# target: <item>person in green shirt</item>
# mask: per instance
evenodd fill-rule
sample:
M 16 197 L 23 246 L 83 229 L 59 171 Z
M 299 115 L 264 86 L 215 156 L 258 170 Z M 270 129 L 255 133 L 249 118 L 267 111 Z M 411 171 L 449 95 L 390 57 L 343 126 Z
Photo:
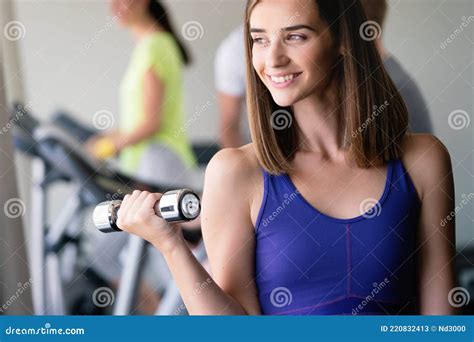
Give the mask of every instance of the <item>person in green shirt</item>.
M 190 144 L 185 133 L 182 88 L 184 66 L 190 63 L 190 56 L 173 29 L 165 8 L 156 0 L 113 0 L 111 8 L 113 13 L 122 25 L 131 31 L 136 41 L 129 64 L 120 86 L 120 123 L 118 131 L 108 131 L 92 138 L 86 144 L 90 152 L 100 159 L 105 159 L 119 155 L 120 169 L 130 175 L 144 180 L 167 184 L 180 183 L 189 175 L 197 164 Z M 117 260 L 128 239 L 126 235 L 118 234 L 114 237 L 106 236 L 96 241 L 96 251 L 108 258 L 94 258 L 90 266 L 111 284 L 117 284 L 122 270 L 122 264 L 111 260 Z M 155 290 L 157 285 L 156 274 L 159 270 L 156 258 L 151 257 L 149 261 L 153 266 L 148 266 L 144 273 L 145 281 L 141 282 L 138 292 L 138 309 L 141 313 L 152 314 L 160 301 Z
M 119 154 L 122 171 L 149 181 L 175 181 L 197 164 L 190 144 L 183 129 L 184 123 L 182 89 L 182 68 L 190 62 L 189 54 L 177 35 L 175 34 L 165 9 L 157 0 L 113 0 L 112 11 L 122 25 L 131 31 L 137 42 L 127 69 L 120 85 L 120 123 L 118 131 L 108 132 L 92 139 L 89 143 L 90 151 L 100 159 L 106 159 Z

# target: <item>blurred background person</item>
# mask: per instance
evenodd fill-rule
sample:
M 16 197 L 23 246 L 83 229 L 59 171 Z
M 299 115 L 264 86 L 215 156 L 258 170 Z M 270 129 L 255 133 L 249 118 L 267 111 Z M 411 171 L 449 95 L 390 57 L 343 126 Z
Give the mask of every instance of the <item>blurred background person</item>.
M 182 87 L 183 68 L 190 63 L 190 55 L 174 30 L 167 11 L 158 0 L 112 0 L 111 11 L 118 18 L 121 25 L 131 32 L 136 43 L 127 69 L 120 84 L 120 122 L 118 130 L 101 134 L 90 139 L 87 143 L 89 151 L 100 159 L 107 159 L 118 155 L 120 168 L 129 175 L 150 182 L 160 184 L 187 184 L 192 169 L 197 165 L 192 147 L 182 129 L 184 122 Z M 113 236 L 101 236 L 96 245 L 96 250 L 107 254 L 109 258 L 95 258 L 91 261 L 93 269 L 113 285 L 117 286 L 122 270 L 121 255 L 127 257 L 125 246 L 128 240 L 127 234 L 117 234 Z M 152 252 L 144 272 L 146 281 L 142 283 L 139 289 L 138 308 L 142 313 L 153 314 L 159 302 L 160 292 L 168 278 L 166 268 L 161 267 L 160 256 Z
M 418 85 L 411 75 L 406 71 L 395 57 L 384 47 L 382 34 L 384 27 L 387 11 L 387 0 L 361 0 L 362 5 L 367 15 L 368 21 L 374 21 L 379 26 L 377 30 L 380 28 L 379 34 L 375 42 L 377 48 L 382 58 L 385 68 L 404 100 L 408 110 L 409 118 L 409 128 L 414 133 L 433 133 L 432 122 L 427 104 Z
M 88 144 L 91 152 L 101 159 L 107 158 L 120 154 L 120 167 L 127 173 L 150 181 L 165 182 L 184 179 L 183 174 L 187 169 L 194 167 L 196 163 L 192 148 L 186 136 L 181 129 L 184 123 L 182 87 L 183 67 L 190 62 L 190 56 L 179 37 L 174 31 L 167 12 L 158 0 L 114 0 L 111 4 L 112 13 L 119 18 L 119 23 L 131 32 L 136 42 L 132 56 L 120 86 L 120 127 L 118 131 L 108 132 L 92 139 Z
M 240 26 L 231 32 L 227 38 L 221 43 L 217 51 L 215 61 L 215 86 L 217 91 L 218 109 L 220 115 L 219 120 L 218 137 L 221 147 L 226 148 L 233 148 L 241 146 L 250 142 L 250 136 L 245 107 L 245 65 L 243 31 L 243 26 Z

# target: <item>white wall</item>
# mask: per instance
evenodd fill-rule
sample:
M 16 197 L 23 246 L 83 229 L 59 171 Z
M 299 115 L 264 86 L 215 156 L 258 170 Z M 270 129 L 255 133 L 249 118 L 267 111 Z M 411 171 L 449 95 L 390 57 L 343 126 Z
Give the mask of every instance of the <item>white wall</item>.
M 26 35 L 19 41 L 25 86 L 26 97 L 40 117 L 45 119 L 59 106 L 75 112 L 84 122 L 91 124 L 93 113 L 104 109 L 116 114 L 118 110 L 117 99 L 118 86 L 132 48 L 132 41 L 126 32 L 112 23 L 106 1 L 70 0 L 55 1 L 51 0 L 16 0 L 17 19 L 25 25 Z M 453 130 L 448 124 L 448 115 L 455 110 L 465 110 L 473 119 L 473 32 L 474 22 L 443 49 L 439 46 L 464 22 L 460 17 L 474 15 L 471 0 L 390 0 L 391 9 L 384 34 L 386 45 L 415 77 L 430 105 L 436 134 L 448 147 L 452 155 L 456 186 L 456 205 L 462 200 L 462 194 L 473 193 L 473 153 L 472 128 L 474 123 L 461 130 Z M 186 111 L 188 119 L 210 100 L 211 104 L 190 126 L 189 133 L 193 140 L 215 139 L 217 114 L 213 88 L 213 55 L 219 42 L 241 19 L 244 1 L 173 0 L 166 3 L 173 13 L 177 29 L 189 21 L 198 21 L 203 27 L 203 38 L 188 43 L 195 59 L 194 66 L 187 71 L 185 81 Z M 458 242 L 461 246 L 473 239 L 473 202 L 461 209 L 457 216 Z M 23 177 L 23 189 L 27 188 L 27 179 Z

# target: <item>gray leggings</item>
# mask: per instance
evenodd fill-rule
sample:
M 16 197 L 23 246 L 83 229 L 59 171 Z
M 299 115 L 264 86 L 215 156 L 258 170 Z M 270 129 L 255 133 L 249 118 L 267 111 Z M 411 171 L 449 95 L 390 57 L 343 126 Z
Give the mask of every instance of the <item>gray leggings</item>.
M 153 143 L 148 146 L 141 159 L 137 172 L 135 176 L 140 179 L 147 182 L 162 184 L 173 184 L 190 186 L 190 178 L 193 170 L 188 169 L 180 158 L 171 148 L 164 144 Z

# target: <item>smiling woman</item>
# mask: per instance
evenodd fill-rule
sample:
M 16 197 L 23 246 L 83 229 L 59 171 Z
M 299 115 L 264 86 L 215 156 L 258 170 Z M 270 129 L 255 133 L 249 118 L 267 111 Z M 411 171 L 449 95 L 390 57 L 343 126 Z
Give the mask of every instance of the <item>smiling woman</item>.
M 338 2 L 318 2 L 318 6 L 314 6 L 314 1 L 305 1 L 305 6 L 284 2 L 270 8 L 260 1 L 254 1 L 247 7 L 247 20 L 250 24 L 246 33 L 247 41 L 247 57 L 254 65 L 247 64 L 250 80 L 248 93 L 253 141 L 260 159 L 267 170 L 275 173 L 291 171 L 289 162 L 301 143 L 297 138 L 297 125 L 281 132 L 272 128 L 270 115 L 282 106 L 290 113 L 296 112 L 296 107 L 290 108 L 293 104 L 300 102 L 297 106 L 302 109 L 306 106 L 314 107 L 314 99 L 323 95 L 331 98 L 332 102 L 339 102 L 331 116 L 337 117 L 340 125 L 339 143 L 350 150 L 353 158 L 359 166 L 381 165 L 400 156 L 400 143 L 407 128 L 408 116 L 404 102 L 384 68 L 373 42 L 364 40 L 356 33 L 360 30 L 350 31 L 364 24 L 363 12 L 359 1 L 347 2 L 351 9 L 341 17 Z M 350 136 L 372 113 L 374 107 L 383 104 L 387 99 L 391 104 L 386 113 L 366 129 L 366 135 Z M 283 22 L 288 22 L 290 17 L 297 17 L 303 24 L 281 27 L 280 15 L 287 16 Z M 268 29 L 257 26 L 264 21 Z M 269 89 L 271 96 L 261 96 Z
M 160 195 L 137 191 L 126 197 L 118 214 L 120 228 L 145 238 L 163 253 L 190 314 L 449 314 L 455 312 L 448 300 L 448 292 L 453 286 L 454 223 L 441 227 L 439 222 L 453 209 L 453 183 L 450 158 L 443 145 L 432 135 L 407 135 L 407 111 L 402 99 L 385 70 L 373 42 L 365 40 L 359 35 L 359 28 L 367 19 L 358 0 L 321 1 L 253 0 L 247 3 L 245 25 L 247 64 L 247 99 L 253 143 L 240 148 L 223 150 L 214 157 L 207 167 L 201 214 L 203 235 L 212 271 L 212 282 L 197 296 L 193 285 L 206 282 L 209 276 L 183 242 L 179 225 L 170 225 L 153 214 L 153 205 Z

